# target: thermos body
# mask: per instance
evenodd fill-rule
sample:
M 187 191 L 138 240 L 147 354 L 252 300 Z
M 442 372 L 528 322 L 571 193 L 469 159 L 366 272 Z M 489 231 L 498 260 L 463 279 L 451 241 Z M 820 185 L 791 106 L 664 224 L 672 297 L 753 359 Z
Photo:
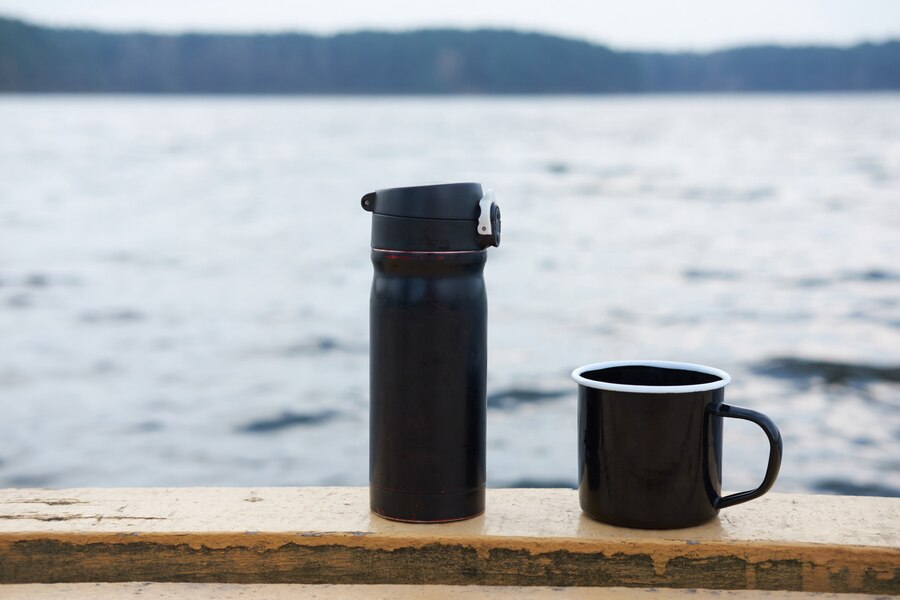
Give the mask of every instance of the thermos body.
M 363 197 L 362 206 L 373 213 L 371 258 L 374 270 L 370 301 L 370 490 L 371 510 L 386 518 L 414 522 L 443 522 L 469 518 L 483 513 L 485 493 L 487 328 L 487 300 L 483 273 L 488 247 L 499 243 L 499 210 L 477 183 L 383 189 Z
M 487 300 L 482 273 L 486 259 L 486 251 L 438 254 L 424 253 L 395 253 L 373 249 L 372 260 L 375 269 L 370 304 L 370 474 L 372 511 L 393 519 L 430 522 L 456 520 L 480 514 L 484 509 L 486 424 Z

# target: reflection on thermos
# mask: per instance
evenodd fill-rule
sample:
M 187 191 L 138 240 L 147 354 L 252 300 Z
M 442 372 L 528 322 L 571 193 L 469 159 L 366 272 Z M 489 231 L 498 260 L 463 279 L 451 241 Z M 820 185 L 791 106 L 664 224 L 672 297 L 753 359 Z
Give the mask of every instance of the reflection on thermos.
M 486 424 L 487 304 L 483 274 L 487 247 L 500 245 L 500 213 L 491 192 L 483 193 L 481 185 L 473 182 L 378 190 L 362 197 L 362 207 L 372 213 L 372 258 L 374 274 L 370 303 L 370 486 L 371 510 L 390 519 L 414 522 L 439 522 L 466 519 L 484 512 Z

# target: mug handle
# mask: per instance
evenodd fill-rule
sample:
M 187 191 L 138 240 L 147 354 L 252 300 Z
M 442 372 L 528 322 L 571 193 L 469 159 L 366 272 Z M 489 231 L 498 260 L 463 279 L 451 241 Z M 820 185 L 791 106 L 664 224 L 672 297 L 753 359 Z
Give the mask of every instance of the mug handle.
M 772 487 L 780 470 L 783 448 L 782 440 L 780 432 L 776 426 L 766 415 L 749 409 L 723 404 L 709 408 L 712 415 L 741 419 L 753 422 L 762 428 L 768 438 L 770 445 L 770 450 L 767 469 L 762 483 L 754 490 L 741 492 L 722 497 L 716 500 L 715 509 L 725 508 L 755 499 L 763 495 Z

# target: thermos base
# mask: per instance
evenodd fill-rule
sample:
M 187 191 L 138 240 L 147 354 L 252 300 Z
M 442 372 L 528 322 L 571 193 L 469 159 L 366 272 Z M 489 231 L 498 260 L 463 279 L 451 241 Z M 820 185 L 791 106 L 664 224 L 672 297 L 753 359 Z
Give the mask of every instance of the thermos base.
M 370 502 L 371 510 L 380 516 L 391 520 L 416 523 L 436 523 L 458 521 L 475 517 L 484 513 L 485 499 L 485 486 L 458 492 L 429 494 L 401 492 L 387 490 L 370 484 Z

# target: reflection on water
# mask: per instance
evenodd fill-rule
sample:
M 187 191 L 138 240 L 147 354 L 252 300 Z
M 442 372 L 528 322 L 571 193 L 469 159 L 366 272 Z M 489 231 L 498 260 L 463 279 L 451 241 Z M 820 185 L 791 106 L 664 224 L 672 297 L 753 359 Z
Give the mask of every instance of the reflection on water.
M 763 375 L 791 379 L 796 383 L 808 386 L 815 383 L 840 384 L 859 387 L 873 381 L 900 382 L 900 365 L 894 366 L 880 366 L 820 360 L 813 360 L 791 357 L 785 357 L 766 360 L 754 366 L 754 371 Z
M 290 427 L 320 425 L 326 423 L 339 415 L 335 410 L 324 410 L 313 413 L 295 413 L 286 411 L 281 413 L 278 417 L 259 419 L 237 427 L 236 431 L 242 433 L 267 433 Z
M 490 305 L 489 478 L 491 485 L 563 486 L 575 484 L 575 388 L 567 373 L 582 363 L 629 358 L 671 359 L 712 364 L 732 373 L 728 401 L 766 412 L 783 428 L 786 456 L 776 490 L 900 495 L 900 153 L 900 96 L 864 96 L 622 97 L 571 99 L 374 99 L 54 97 L 0 100 L 0 486 L 365 484 L 367 477 L 369 215 L 358 208 L 361 194 L 375 188 L 432 181 L 479 180 L 497 190 L 504 217 L 504 243 L 491 254 L 486 271 Z M 753 488 L 765 470 L 766 439 L 752 424 L 726 424 L 725 488 Z

